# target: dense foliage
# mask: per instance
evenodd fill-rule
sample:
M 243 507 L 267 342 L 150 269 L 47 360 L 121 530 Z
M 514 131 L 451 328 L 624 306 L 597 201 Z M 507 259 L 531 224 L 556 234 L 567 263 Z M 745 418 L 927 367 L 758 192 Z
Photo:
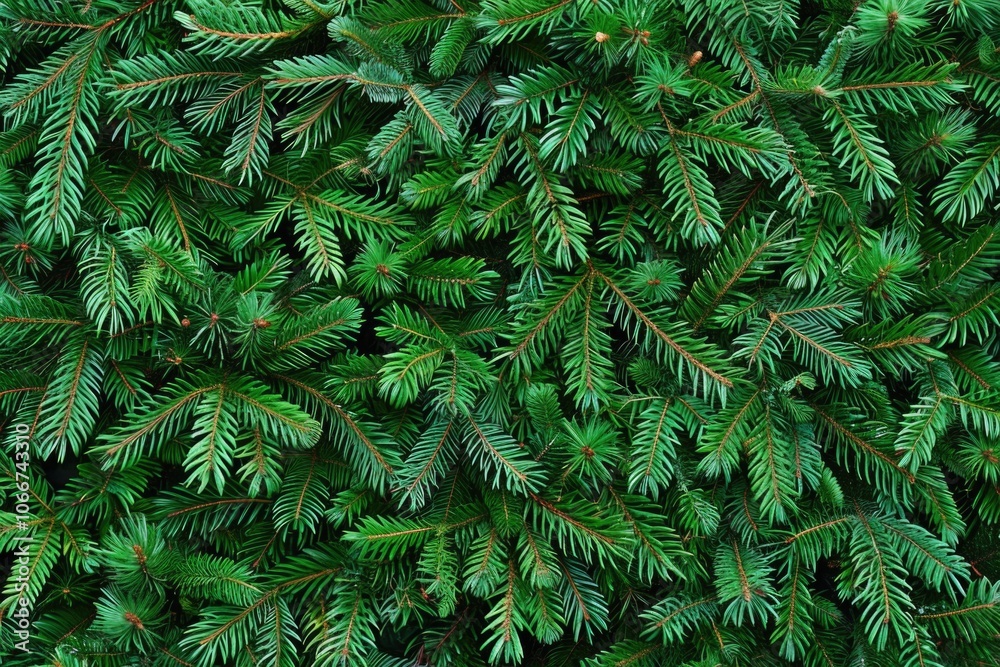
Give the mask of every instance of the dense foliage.
M 1000 652 L 1000 280 L 1000 232 L 995 213 L 1000 174 L 1000 4 L 995 0 L 339 0 L 4 0 L 0 6 L 0 403 L 0 566 L 0 660 L 5 665 L 581 665 L 993 665 Z

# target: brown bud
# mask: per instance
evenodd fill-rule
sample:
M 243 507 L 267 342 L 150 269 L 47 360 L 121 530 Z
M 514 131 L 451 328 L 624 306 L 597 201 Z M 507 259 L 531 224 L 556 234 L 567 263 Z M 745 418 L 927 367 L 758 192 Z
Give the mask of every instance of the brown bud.
M 887 32 L 893 32 L 895 28 L 899 18 L 899 14 L 894 11 L 887 14 Z
M 182 327 L 186 327 L 190 326 L 191 323 L 189 319 L 185 317 L 185 318 L 182 319 L 180 323 Z
M 258 328 L 267 328 L 271 326 L 270 322 L 264 319 L 260 318 L 255 318 L 253 321 L 253 325 Z
M 595 39 L 598 43 L 602 43 L 606 42 L 610 39 L 610 35 L 606 33 L 602 32 L 597 32 L 595 35 Z
M 700 62 L 704 54 L 700 50 L 695 52 L 689 57 L 688 62 L 688 67 L 693 67 Z
M 145 567 L 147 560 L 148 560 L 141 546 L 137 544 L 132 547 L 137 559 L 137 561 L 141 567 Z

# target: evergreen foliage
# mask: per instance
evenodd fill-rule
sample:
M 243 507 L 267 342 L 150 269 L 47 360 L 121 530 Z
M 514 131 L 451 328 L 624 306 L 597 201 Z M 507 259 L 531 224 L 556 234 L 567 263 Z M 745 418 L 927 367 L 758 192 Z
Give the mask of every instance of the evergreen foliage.
M 658 665 L 996 665 L 1000 649 L 1000 198 L 1000 4 L 994 0 L 330 0 L 0 0 L 0 567 L 0 660 L 4 665 L 153 666 Z M 31 608 L 30 654 L 17 648 L 19 609 Z

